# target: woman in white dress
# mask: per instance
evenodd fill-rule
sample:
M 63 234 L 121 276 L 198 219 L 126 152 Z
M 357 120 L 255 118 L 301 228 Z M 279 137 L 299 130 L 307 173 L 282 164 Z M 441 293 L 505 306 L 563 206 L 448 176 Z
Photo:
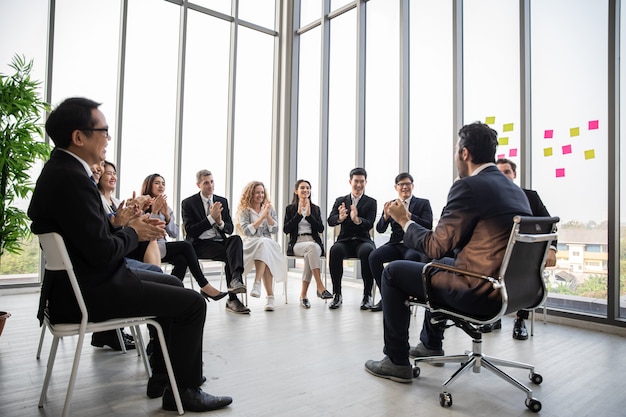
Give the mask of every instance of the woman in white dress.
M 254 283 L 250 295 L 258 298 L 261 294 L 261 282 L 263 282 L 267 295 L 266 311 L 274 311 L 273 281 L 282 282 L 287 279 L 287 263 L 279 244 L 271 238 L 278 232 L 278 226 L 277 215 L 270 202 L 262 182 L 252 181 L 244 189 L 240 201 L 237 214 L 237 229 L 243 239 L 244 271 L 244 276 L 254 268 L 256 272 Z

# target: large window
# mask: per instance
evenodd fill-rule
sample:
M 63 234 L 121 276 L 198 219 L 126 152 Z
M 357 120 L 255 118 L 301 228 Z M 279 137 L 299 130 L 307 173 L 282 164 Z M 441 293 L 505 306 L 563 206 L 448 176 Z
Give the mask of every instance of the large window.
M 607 270 L 593 265 L 607 260 L 608 253 L 588 252 L 587 246 L 607 245 L 607 210 L 608 198 L 607 175 L 608 148 L 607 127 L 607 29 L 608 15 L 607 2 L 553 0 L 532 3 L 531 13 L 532 87 L 532 163 L 531 168 L 532 188 L 538 191 L 549 212 L 561 218 L 559 229 L 559 244 L 568 246 L 569 251 L 558 251 L 557 267 L 550 271 L 550 304 L 558 308 L 602 315 L 607 315 Z

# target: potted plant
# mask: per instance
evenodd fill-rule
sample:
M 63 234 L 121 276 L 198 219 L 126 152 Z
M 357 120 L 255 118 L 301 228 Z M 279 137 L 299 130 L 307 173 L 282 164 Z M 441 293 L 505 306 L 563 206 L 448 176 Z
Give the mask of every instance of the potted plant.
M 20 253 L 22 240 L 30 235 L 29 220 L 26 213 L 14 204 L 17 199 L 26 199 L 33 189 L 33 183 L 29 172 L 37 160 L 46 160 L 50 153 L 50 145 L 40 140 L 44 137 L 42 118 L 51 107 L 39 97 L 40 82 L 30 78 L 33 61 L 27 61 L 24 56 L 15 55 L 10 66 L 15 72 L 10 75 L 0 74 L 0 261 L 5 252 Z

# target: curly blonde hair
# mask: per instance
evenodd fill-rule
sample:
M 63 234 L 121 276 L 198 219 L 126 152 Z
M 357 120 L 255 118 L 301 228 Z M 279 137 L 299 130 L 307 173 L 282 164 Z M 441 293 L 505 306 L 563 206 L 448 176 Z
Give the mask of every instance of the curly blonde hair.
M 237 230 L 242 234 L 241 226 L 239 220 L 241 213 L 248 208 L 252 207 L 252 202 L 254 198 L 254 191 L 257 186 L 262 186 L 265 193 L 265 198 L 262 204 L 266 204 L 270 201 L 265 187 L 263 183 L 259 181 L 251 181 L 243 189 L 238 208 L 237 210 L 236 223 Z

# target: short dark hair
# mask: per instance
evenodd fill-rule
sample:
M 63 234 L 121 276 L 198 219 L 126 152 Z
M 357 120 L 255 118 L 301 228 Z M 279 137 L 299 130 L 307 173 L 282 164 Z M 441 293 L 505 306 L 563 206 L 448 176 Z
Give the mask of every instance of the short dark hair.
M 459 156 L 464 148 L 467 148 L 471 156 L 471 161 L 475 164 L 491 163 L 495 162 L 495 155 L 498 143 L 497 139 L 498 133 L 486 124 L 479 122 L 476 122 L 466 125 L 461 128 L 458 133 L 459 137 L 458 148 Z
M 414 181 L 414 177 L 413 179 L 412 175 L 407 172 L 402 172 L 395 177 L 395 184 L 398 184 L 402 179 L 407 178 L 409 179 L 412 184 Z
M 351 179 L 356 175 L 363 175 L 367 180 L 367 173 L 365 169 L 360 167 L 359 167 L 352 169 L 350 172 L 350 179 Z
M 513 172 L 516 173 L 516 169 L 517 165 L 512 161 L 506 158 L 500 158 L 496 161 L 496 165 L 503 164 L 509 164 Z
M 61 103 L 50 113 L 45 124 L 45 128 L 47 133 L 55 144 L 55 146 L 65 149 L 70 146 L 72 139 L 72 134 L 75 130 L 88 129 L 94 127 L 96 122 L 92 117 L 92 110 L 98 108 L 101 104 L 89 99 L 80 97 L 73 97 L 65 100 Z

